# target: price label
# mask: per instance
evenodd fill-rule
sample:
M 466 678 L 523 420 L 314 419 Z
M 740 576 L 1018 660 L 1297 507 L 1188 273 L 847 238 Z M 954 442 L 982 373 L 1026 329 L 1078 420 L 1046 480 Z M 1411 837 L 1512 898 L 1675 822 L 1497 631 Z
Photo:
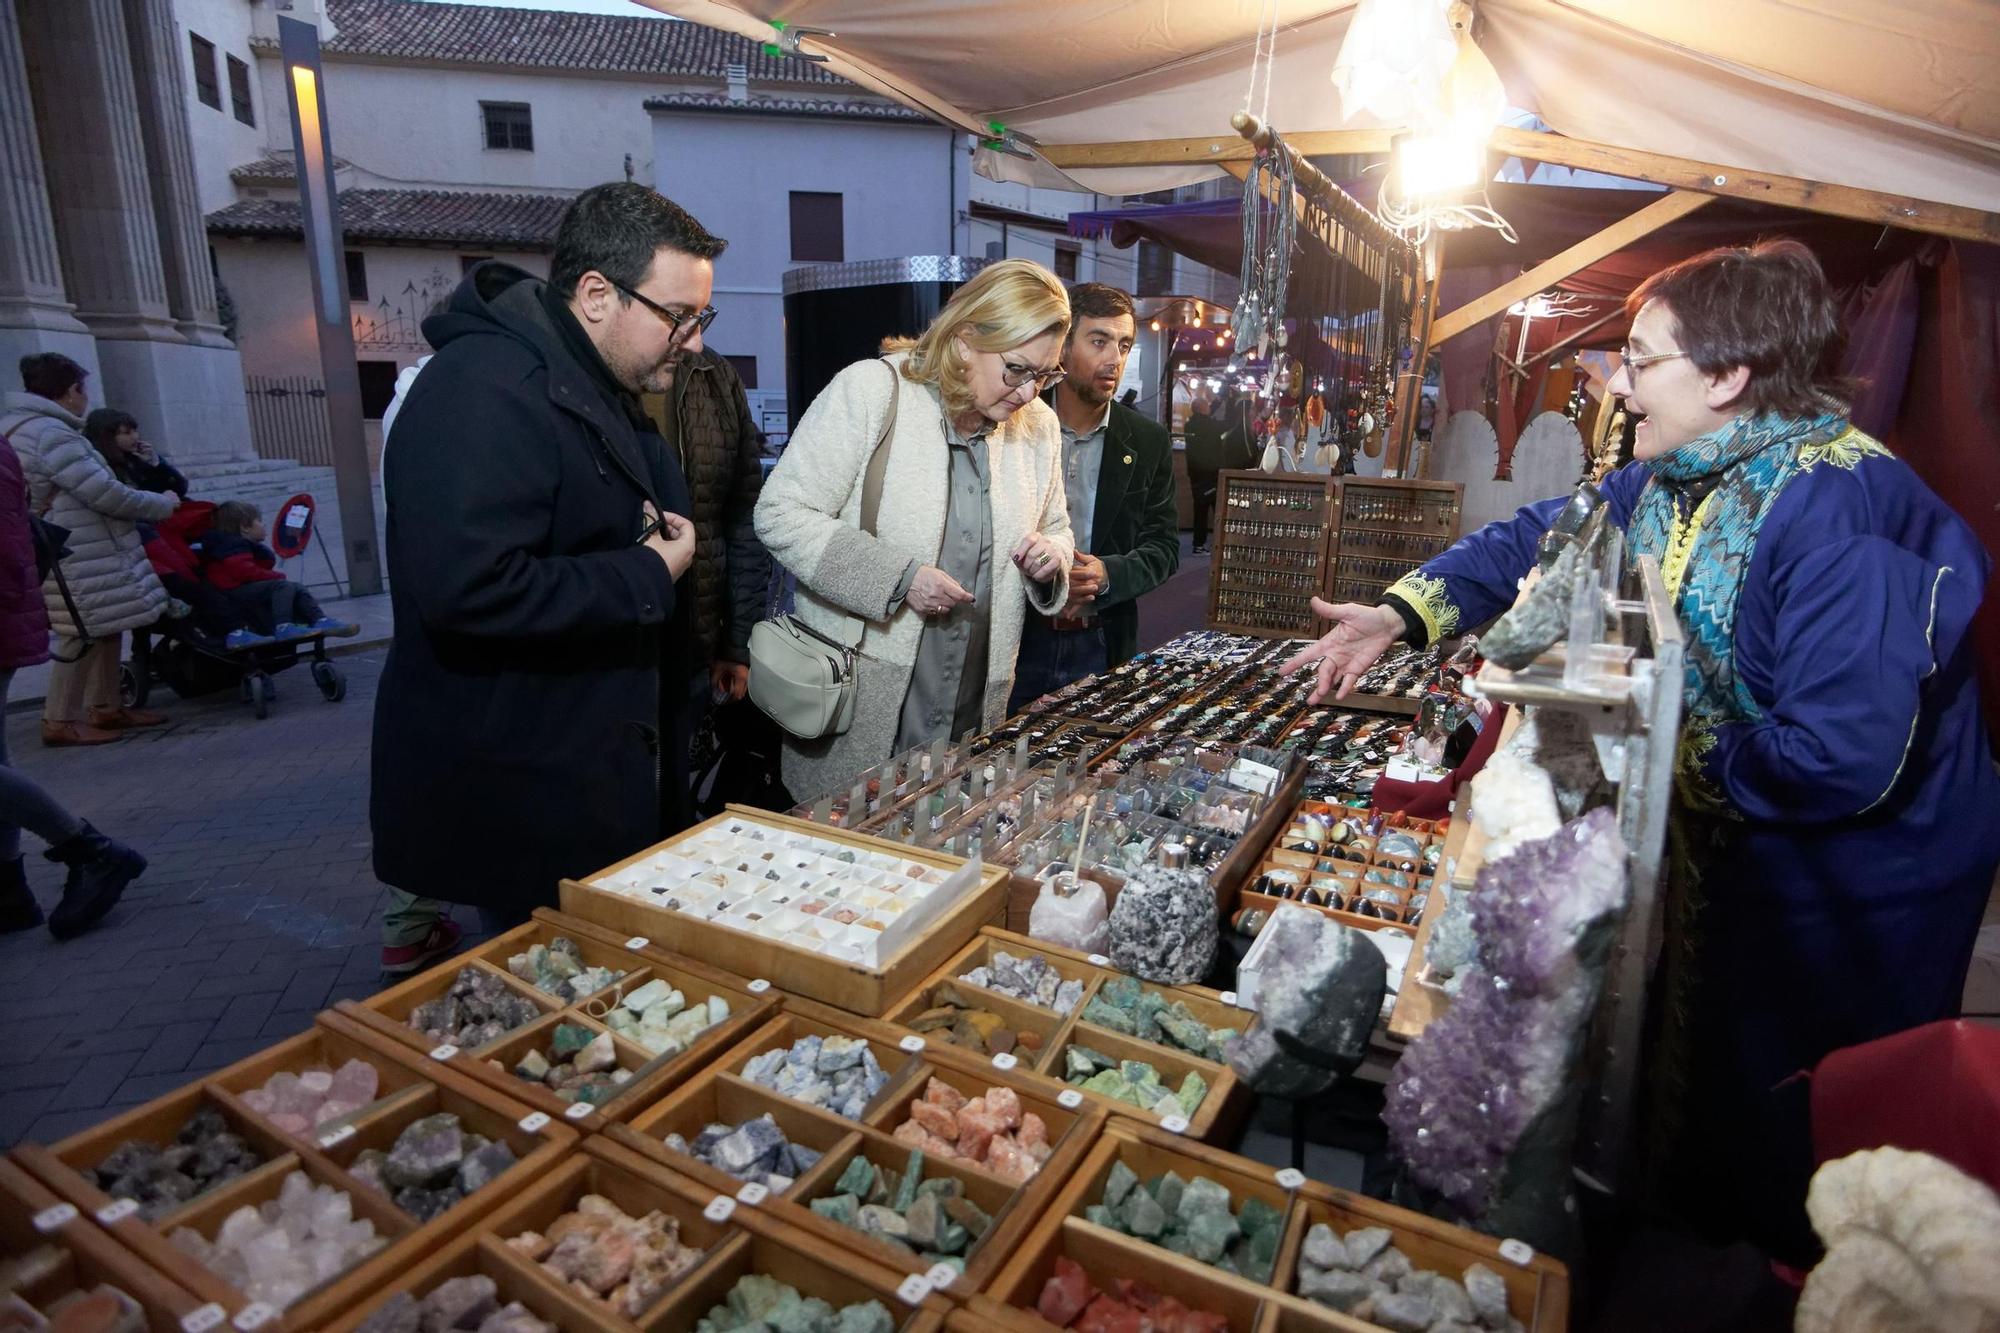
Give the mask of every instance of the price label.
M 37 1231 L 46 1234 L 51 1233 L 79 1217 L 79 1211 L 74 1205 L 67 1203 L 60 1203 L 37 1213 L 33 1219 L 33 1223 Z
M 737 1205 L 735 1199 L 728 1196 L 718 1195 L 704 1208 L 703 1215 L 707 1220 L 719 1224 L 727 1221 L 733 1214 Z
M 551 1118 L 545 1113 L 536 1111 L 523 1118 L 519 1121 L 519 1128 L 528 1133 L 538 1133 L 551 1123 Z
M 914 1306 L 922 1302 L 931 1291 L 931 1285 L 926 1275 L 909 1275 L 897 1289 L 897 1296 L 903 1303 Z
M 735 1197 L 736 1201 L 746 1206 L 754 1207 L 760 1205 L 769 1196 L 769 1190 L 766 1185 L 756 1182 L 746 1182 L 738 1191 Z
M 1004 1071 L 1014 1070 L 1018 1063 L 1018 1059 L 1010 1052 L 1000 1052 L 992 1055 L 991 1062 L 996 1069 Z
M 1083 1102 L 1083 1095 L 1075 1089 L 1065 1089 L 1058 1094 L 1058 1102 L 1063 1108 L 1073 1110 L 1081 1106 Z
M 1111 960 L 1108 956 L 1098 953 L 1093 953 L 1087 956 L 1087 961 L 1092 965 L 1102 968 L 1111 966 Z
M 1517 1266 L 1527 1266 L 1534 1259 L 1536 1252 L 1533 1247 L 1521 1240 L 1511 1238 L 1502 1241 L 1499 1247 L 1500 1257 Z
M 99 1210 L 95 1214 L 96 1220 L 103 1225 L 109 1226 L 139 1213 L 139 1204 L 130 1198 L 121 1198 Z
M 1219 993 L 1221 1002 L 1232 1007 L 1242 1007 L 1238 992 L 1230 990 Z
M 330 1148 L 354 1136 L 357 1131 L 353 1125 L 343 1125 L 320 1137 L 319 1144 L 322 1148 Z
M 278 1314 L 277 1310 L 263 1301 L 251 1303 L 238 1312 L 232 1321 L 233 1326 L 244 1333 L 250 1333 L 275 1319 Z
M 457 1046 L 447 1043 L 432 1049 L 429 1053 L 430 1058 L 441 1062 L 450 1060 L 460 1051 Z
M 1173 1134 L 1185 1134 L 1189 1127 L 1189 1120 L 1183 1115 L 1176 1114 L 1163 1117 L 1160 1123 L 1162 1128 Z
M 625 947 L 632 950 L 640 950 L 645 948 L 651 943 L 647 936 L 635 936 L 628 939 L 625 943 Z
M 771 984 L 767 979 L 757 978 L 748 982 L 746 989 L 752 994 L 762 994 L 770 990 Z
M 931 1268 L 923 1275 L 928 1285 L 934 1290 L 942 1291 L 948 1288 L 960 1275 L 957 1269 L 946 1263 L 939 1263 Z
M 898 1043 L 901 1050 L 913 1054 L 923 1051 L 926 1047 L 926 1040 L 921 1036 L 913 1034 L 903 1036 Z
M 219 1303 L 212 1302 L 191 1312 L 180 1321 L 180 1326 L 184 1333 L 208 1333 L 227 1321 L 227 1313 Z
M 1289 1192 L 1302 1188 L 1306 1182 L 1306 1176 L 1297 1169 L 1288 1167 L 1277 1172 L 1275 1176 L 1276 1183 L 1283 1189 Z
M 579 1121 L 586 1118 L 593 1113 L 595 1108 L 592 1104 L 580 1101 L 569 1104 L 564 1113 L 565 1117 L 574 1121 Z

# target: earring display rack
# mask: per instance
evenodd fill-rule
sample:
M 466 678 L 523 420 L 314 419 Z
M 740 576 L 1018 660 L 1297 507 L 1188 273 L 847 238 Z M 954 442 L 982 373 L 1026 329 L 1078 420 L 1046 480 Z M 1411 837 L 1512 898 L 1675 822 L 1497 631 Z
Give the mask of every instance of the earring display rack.
M 1233 470 L 1219 473 L 1207 624 L 1215 630 L 1277 638 L 1317 637 L 1329 624 L 1310 610 L 1315 595 L 1331 602 L 1375 602 L 1387 587 L 1458 539 L 1464 484 Z

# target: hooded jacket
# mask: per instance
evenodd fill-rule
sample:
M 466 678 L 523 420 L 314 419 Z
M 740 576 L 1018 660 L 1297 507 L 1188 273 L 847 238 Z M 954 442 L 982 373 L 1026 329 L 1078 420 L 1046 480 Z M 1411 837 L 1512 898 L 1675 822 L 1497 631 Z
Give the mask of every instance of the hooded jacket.
M 508 265 L 490 262 L 473 270 L 423 332 L 438 352 L 412 386 L 399 415 L 384 472 L 394 630 L 374 718 L 371 812 L 377 878 L 413 893 L 507 911 L 555 901 L 560 878 L 587 875 L 658 840 L 677 744 L 661 705 L 663 688 L 685 691 L 685 610 L 665 564 L 641 542 L 644 503 L 686 514 L 688 499 L 677 463 L 604 386 L 605 371 L 581 363 L 542 299 L 542 281 Z

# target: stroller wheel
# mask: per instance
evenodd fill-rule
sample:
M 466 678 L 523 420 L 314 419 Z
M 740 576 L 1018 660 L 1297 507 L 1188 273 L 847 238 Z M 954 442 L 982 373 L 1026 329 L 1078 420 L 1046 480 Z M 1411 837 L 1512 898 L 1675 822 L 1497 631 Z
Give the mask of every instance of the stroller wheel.
M 268 715 L 269 704 L 272 693 L 269 679 L 261 674 L 253 674 L 244 677 L 243 688 L 245 697 L 251 704 L 256 718 L 263 721 Z
M 332 662 L 321 660 L 311 662 L 312 678 L 327 702 L 338 702 L 345 697 L 346 685 L 344 677 Z
M 121 704 L 128 708 L 143 708 L 148 701 L 151 683 L 148 672 L 141 671 L 130 661 L 120 665 L 119 685 Z

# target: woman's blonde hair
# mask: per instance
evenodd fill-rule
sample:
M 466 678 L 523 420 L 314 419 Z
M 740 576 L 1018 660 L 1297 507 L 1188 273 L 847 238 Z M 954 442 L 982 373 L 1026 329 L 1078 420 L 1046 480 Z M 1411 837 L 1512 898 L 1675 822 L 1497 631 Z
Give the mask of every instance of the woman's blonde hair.
M 958 289 L 920 337 L 884 339 L 883 352 L 908 351 L 900 372 L 911 382 L 935 385 L 947 411 L 957 415 L 972 408 L 967 364 L 954 335 L 962 334 L 967 345 L 979 351 L 1004 352 L 1052 332 L 1060 341 L 1072 322 L 1068 297 L 1059 279 L 1045 267 L 1026 259 L 1013 259 L 991 264 Z

